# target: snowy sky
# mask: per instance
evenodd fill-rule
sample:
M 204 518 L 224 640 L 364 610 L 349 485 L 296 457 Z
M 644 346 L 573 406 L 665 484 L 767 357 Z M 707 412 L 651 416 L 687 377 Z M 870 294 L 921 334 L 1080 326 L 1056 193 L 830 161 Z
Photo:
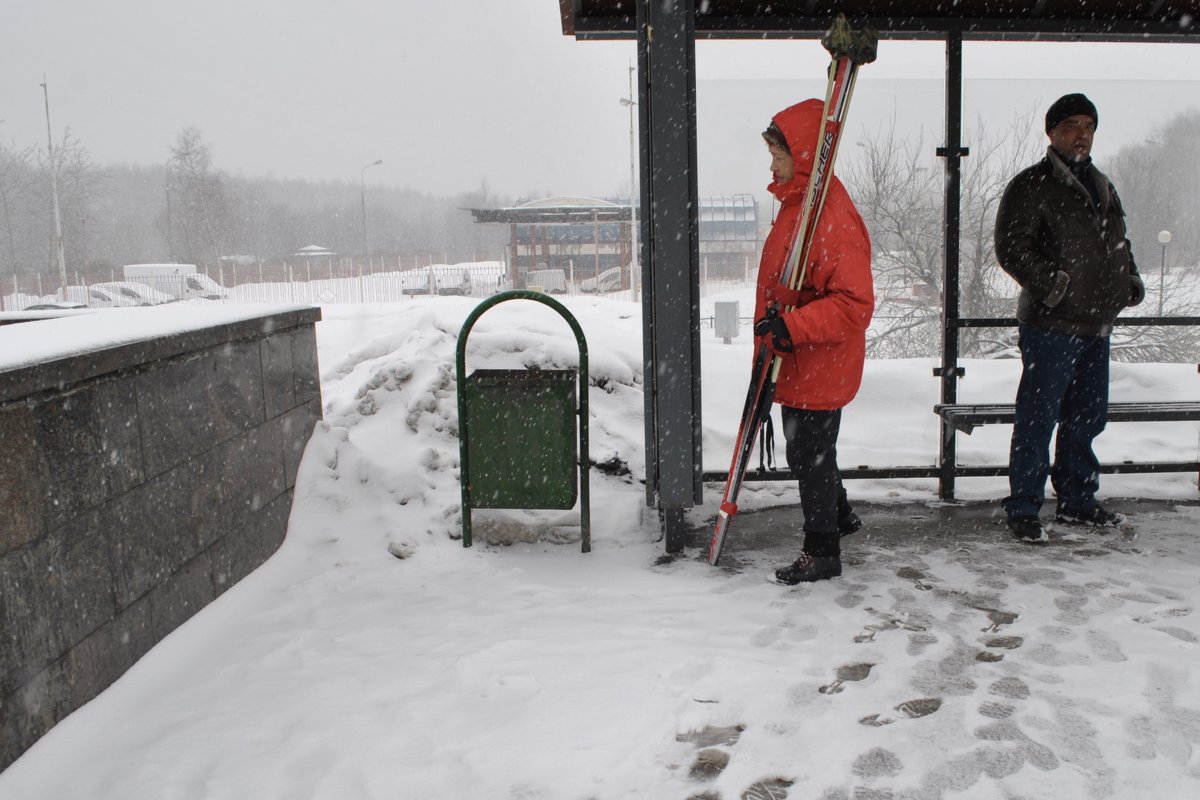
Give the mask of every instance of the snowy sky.
M 217 167 L 234 173 L 357 182 L 362 167 L 382 158 L 365 176 L 373 182 L 447 194 L 488 186 L 515 195 L 582 194 L 614 197 L 628 192 L 628 112 L 618 101 L 629 93 L 628 67 L 636 52 L 633 42 L 578 42 L 562 35 L 557 0 L 345 0 L 214 0 L 198 5 L 145 0 L 47 0 L 6 4 L 0 39 L 0 141 L 45 148 L 46 124 L 41 82 L 46 78 L 56 140 L 68 126 L 100 163 L 161 164 L 181 129 L 196 125 L 212 147 Z M 699 42 L 701 192 L 757 191 L 769 180 L 756 136 L 768 117 L 793 93 L 722 91 L 720 81 L 821 80 L 827 56 L 816 42 Z M 998 98 L 986 89 L 987 110 L 1008 121 L 1014 109 L 1041 108 L 1079 81 L 1200 81 L 1200 51 L 1193 45 L 966 44 L 964 62 L 967 78 L 1055 79 L 1044 91 L 1022 88 L 1019 97 Z M 1168 88 L 1149 96 L 1141 83 L 1096 98 L 1104 121 L 1096 144 L 1099 158 L 1110 143 L 1142 140 L 1158 117 L 1196 93 Z M 875 80 L 915 79 L 938 82 L 944 71 L 941 44 L 883 42 L 878 63 L 864 70 L 861 93 Z M 929 131 L 941 130 L 939 84 L 896 89 L 896 103 L 873 103 L 879 109 L 915 107 Z M 851 124 L 876 125 L 878 120 L 856 106 Z

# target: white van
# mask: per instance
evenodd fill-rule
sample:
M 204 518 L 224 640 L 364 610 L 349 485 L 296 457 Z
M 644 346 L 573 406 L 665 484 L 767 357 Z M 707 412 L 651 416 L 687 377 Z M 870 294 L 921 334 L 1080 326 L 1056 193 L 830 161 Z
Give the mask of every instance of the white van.
M 135 264 L 123 267 L 125 281 L 141 283 L 181 300 L 196 299 L 224 299 L 227 295 L 225 289 L 207 276 L 198 272 L 195 265 L 187 264 Z
M 568 291 L 566 275 L 563 269 L 537 269 L 528 271 L 525 278 L 526 289 L 552 294 L 562 294 Z

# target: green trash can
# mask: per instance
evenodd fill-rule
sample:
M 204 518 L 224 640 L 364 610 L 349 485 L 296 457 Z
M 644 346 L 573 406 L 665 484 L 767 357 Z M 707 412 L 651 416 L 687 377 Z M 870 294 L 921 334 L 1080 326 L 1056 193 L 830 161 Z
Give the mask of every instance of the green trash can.
M 464 548 L 471 546 L 471 512 L 473 508 L 568 509 L 580 504 L 582 552 L 590 552 L 590 518 L 588 480 L 587 387 L 587 343 L 576 320 L 561 304 L 547 295 L 529 291 L 510 291 L 493 296 L 476 308 L 464 323 L 457 342 L 457 369 L 463 533 Z M 477 370 L 465 376 L 465 352 L 469 332 L 483 312 L 503 301 L 523 298 L 546 304 L 563 316 L 575 334 L 579 347 L 579 370 Z
M 571 509 L 577 501 L 576 395 L 574 370 L 535 371 L 519 370 L 476 370 L 468 376 L 463 387 L 471 436 L 464 438 L 468 447 L 470 497 L 474 508 L 522 508 Z

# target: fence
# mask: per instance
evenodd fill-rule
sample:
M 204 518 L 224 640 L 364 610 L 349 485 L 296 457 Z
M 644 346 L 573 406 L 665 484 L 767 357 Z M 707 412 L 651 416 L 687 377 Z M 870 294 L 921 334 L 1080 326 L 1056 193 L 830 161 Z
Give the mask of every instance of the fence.
M 419 296 L 468 296 L 481 298 L 514 288 L 510 285 L 508 267 L 501 261 L 436 264 L 402 270 L 367 271 L 361 266 L 331 260 L 321 263 L 314 262 L 270 267 L 243 267 L 204 272 L 223 288 L 225 295 L 219 302 L 246 303 L 291 303 L 313 305 L 357 303 L 397 303 Z M 122 274 L 73 275 L 74 287 L 86 287 L 65 292 L 58 291 L 57 282 L 48 291 L 39 277 L 34 288 L 37 294 L 22 292 L 17 279 L 12 277 L 11 291 L 0 297 L 0 311 L 19 311 L 36 304 L 58 302 L 68 295 L 95 307 L 135 303 L 106 303 L 91 297 L 87 287 L 95 288 L 97 284 L 122 281 Z M 550 293 L 567 295 L 599 294 L 612 299 L 637 301 L 638 293 L 633 290 L 604 291 L 594 280 L 573 281 L 565 280 L 560 287 L 546 288 Z M 737 282 L 714 281 L 711 290 L 726 289 Z

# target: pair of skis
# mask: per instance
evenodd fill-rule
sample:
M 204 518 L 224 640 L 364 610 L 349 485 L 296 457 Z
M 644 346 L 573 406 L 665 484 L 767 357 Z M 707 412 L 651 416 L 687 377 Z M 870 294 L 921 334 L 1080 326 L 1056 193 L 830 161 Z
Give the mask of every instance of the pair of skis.
M 831 56 L 821 129 L 813 167 L 804 198 L 799 222 L 789 249 L 788 257 L 780 282 L 789 289 L 796 290 L 802 283 L 817 225 L 833 175 L 833 166 L 859 66 L 875 61 L 878 35 L 871 27 L 854 32 L 843 14 L 838 14 L 832 26 L 822 39 L 822 44 Z M 752 368 L 751 379 L 734 445 L 733 458 L 720 505 L 715 529 L 710 542 L 708 562 L 714 565 L 718 563 L 732 519 L 737 512 L 736 502 L 758 433 L 770 413 L 782 359 L 764 344 L 759 349 Z M 778 308 L 771 308 L 767 314 L 780 313 Z

